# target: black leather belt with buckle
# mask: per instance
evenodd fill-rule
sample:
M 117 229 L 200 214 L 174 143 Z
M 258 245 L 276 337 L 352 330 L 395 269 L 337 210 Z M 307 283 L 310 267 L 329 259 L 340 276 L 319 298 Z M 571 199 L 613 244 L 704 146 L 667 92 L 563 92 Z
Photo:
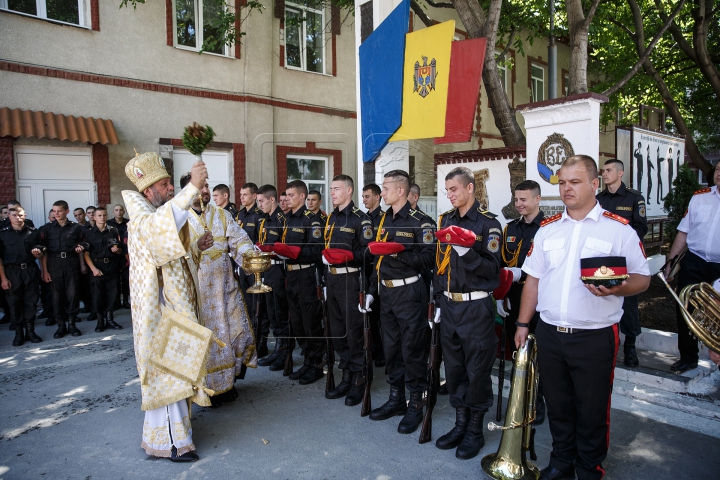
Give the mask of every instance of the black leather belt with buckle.
M 93 259 L 93 262 L 96 263 L 103 263 L 107 264 L 110 263 L 110 259 L 106 257 L 105 258 L 101 258 Z
M 9 264 L 5 266 L 8 267 L 17 267 L 21 269 L 27 269 L 28 267 L 28 263 L 15 263 L 13 264 Z
M 579 332 L 588 330 L 587 329 L 573 328 L 572 328 L 557 326 L 556 328 L 558 332 L 564 333 L 568 333 L 570 334 Z

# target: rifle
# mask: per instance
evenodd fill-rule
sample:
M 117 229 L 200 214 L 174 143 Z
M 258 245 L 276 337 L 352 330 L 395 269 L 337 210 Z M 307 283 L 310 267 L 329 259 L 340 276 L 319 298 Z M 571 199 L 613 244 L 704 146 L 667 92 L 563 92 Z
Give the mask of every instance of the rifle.
M 372 409 L 371 402 L 371 386 L 373 378 L 372 340 L 371 326 L 365 303 L 366 298 L 365 285 L 361 272 L 360 284 L 361 290 L 359 294 L 359 301 L 365 311 L 363 314 L 364 338 L 364 354 L 363 375 L 365 379 L 365 388 L 361 408 L 361 417 L 369 415 Z
M 440 323 L 434 323 L 435 307 L 432 297 L 432 285 L 431 290 L 430 301 L 428 305 L 428 321 L 432 323 L 431 332 L 431 340 L 428 363 L 428 384 L 424 401 L 423 401 L 426 411 L 423 420 L 418 443 L 423 444 L 429 442 L 432 438 L 432 413 L 437 401 L 437 394 L 440 383 L 439 368 L 441 362 L 440 335 Z
M 498 377 L 498 396 L 496 417 L 496 421 L 500 422 L 502 415 L 502 407 L 503 399 L 502 395 L 504 386 L 505 368 L 505 362 L 506 342 L 505 317 L 500 317 L 502 321 L 502 326 L 500 344 L 500 353 Z
M 295 344 L 295 339 L 292 333 L 292 327 L 290 319 L 288 318 L 288 341 L 286 353 L 285 363 L 283 372 L 283 376 L 288 376 L 293 373 L 293 352 Z M 285 286 L 287 292 L 287 278 L 285 278 Z
M 334 347 L 331 336 L 329 324 L 329 320 L 326 303 L 323 292 L 323 288 L 320 281 L 320 277 L 318 272 L 316 269 L 316 287 L 318 299 L 321 303 L 324 328 L 324 334 L 326 342 L 326 358 L 327 372 L 325 392 L 326 394 L 330 391 L 335 389 L 335 382 L 333 370 L 335 361 Z

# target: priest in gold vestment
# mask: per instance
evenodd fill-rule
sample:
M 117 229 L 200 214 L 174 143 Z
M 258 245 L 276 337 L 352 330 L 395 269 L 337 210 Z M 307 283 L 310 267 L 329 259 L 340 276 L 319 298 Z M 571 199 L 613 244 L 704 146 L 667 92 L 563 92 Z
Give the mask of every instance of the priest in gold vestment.
M 213 235 L 213 247 L 200 253 L 198 269 L 199 292 L 204 324 L 226 345 L 222 348 L 216 343 L 212 343 L 206 368 L 208 373 L 206 380 L 207 387 L 216 393 L 210 398 L 214 406 L 235 400 L 238 395 L 234 385 L 236 378 L 243 378 L 247 367 L 257 368 L 257 358 L 254 336 L 243 296 L 238 283 L 233 274 L 233 257 L 239 265 L 244 252 L 254 248 L 246 232 L 238 226 L 228 211 L 209 204 L 210 192 L 207 183 L 201 188 L 200 196 L 196 197 L 190 214 L 189 221 L 192 242 L 204 234 L 206 227 Z M 187 173 L 181 177 L 179 185 L 183 188 L 191 182 L 191 174 Z M 200 197 L 204 203 L 204 211 L 201 203 Z
M 134 345 L 137 366 L 141 381 L 142 403 L 141 408 L 145 413 L 141 446 L 147 454 L 180 462 L 194 461 L 198 459 L 193 441 L 188 407 L 193 403 L 209 407 L 210 400 L 203 388 L 159 368 L 150 360 L 158 341 L 158 329 L 164 309 L 195 323 L 202 323 L 196 291 L 196 265 L 191 251 L 198 253 L 212 247 L 212 235 L 204 235 L 191 247 L 192 237 L 188 223 L 189 209 L 207 178 L 207 170 L 203 161 L 196 162 L 192 168 L 192 178 L 186 187 L 175 196 L 172 182 L 161 158 L 155 152 L 135 156 L 126 166 L 125 172 L 139 192 L 127 190 L 122 193 L 130 220 L 128 226 L 128 249 L 130 264 L 130 284 Z

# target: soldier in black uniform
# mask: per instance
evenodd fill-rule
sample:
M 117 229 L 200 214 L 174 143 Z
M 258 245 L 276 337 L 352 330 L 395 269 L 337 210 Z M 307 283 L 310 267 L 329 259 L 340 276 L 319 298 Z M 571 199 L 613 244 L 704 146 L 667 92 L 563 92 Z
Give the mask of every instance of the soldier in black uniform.
M 291 380 L 299 380 L 301 385 L 311 384 L 323 377 L 323 371 L 320 366 L 324 352 L 323 331 L 321 321 L 321 303 L 317 296 L 316 285 L 317 264 L 320 260 L 323 245 L 322 226 L 316 215 L 306 208 L 307 186 L 300 179 L 288 183 L 286 191 L 288 205 L 290 209 L 281 241 L 273 246 L 275 253 L 284 258 L 286 267 L 288 311 L 293 336 L 297 339 L 304 357 L 303 366 L 297 371 L 289 375 Z
M 13 346 L 22 346 L 25 339 L 36 344 L 43 340 L 36 334 L 34 330 L 40 273 L 35 260 L 43 255 L 39 248 L 40 240 L 39 231 L 25 223 L 25 210 L 20 206 L 13 206 L 9 210 L 10 227 L 0 230 L 0 274 L 1 286 L 6 295 L 8 306 L 7 314 L 15 326 L 15 337 L 13 341 Z
M 86 210 L 86 214 L 88 219 L 88 222 L 90 227 L 94 226 L 95 221 L 94 223 L 93 215 L 96 207 L 94 206 L 89 206 L 84 210 Z
M 501 262 L 500 246 L 502 233 L 495 215 L 484 210 L 474 195 L 475 180 L 472 171 L 465 167 L 457 167 L 444 178 L 448 197 L 455 208 L 441 215 L 439 221 L 439 231 L 451 226 L 457 226 L 465 230 L 469 238 L 465 246 L 459 245 L 453 234 L 441 234 L 433 286 L 436 309 L 435 322 L 442 321 L 440 331 L 446 378 L 451 406 L 456 409 L 456 424 L 452 430 L 438 439 L 435 446 L 444 450 L 457 447 L 456 458 L 468 459 L 476 456 L 484 444 L 483 429 L 483 417 L 493 403 L 491 372 L 498 340 L 494 330 L 494 315 L 492 291 L 499 286 Z
M 629 220 L 631 226 L 637 234 L 641 243 L 648 231 L 645 200 L 639 191 L 626 187 L 622 180 L 625 165 L 618 159 L 611 159 L 606 161 L 603 167 L 602 175 L 606 188 L 595 196 L 601 207 L 611 212 Z M 635 346 L 637 337 L 641 332 L 639 313 L 638 295 L 624 297 L 623 314 L 620 323 L 620 331 L 625 335 L 624 348 L 624 364 L 629 367 L 638 367 L 639 361 Z
M 80 281 L 79 285 L 80 299 L 82 302 L 84 307 L 81 311 L 81 313 L 92 313 L 87 319 L 89 321 L 95 320 L 95 313 L 92 309 L 92 297 L 90 283 L 91 272 L 88 272 L 80 275 Z M 86 211 L 82 208 L 77 208 L 72 211 L 77 224 L 86 229 L 86 230 L 93 227 L 88 221 L 86 217 Z M 78 317 L 78 321 L 81 321 L 81 317 Z
M 92 297 L 92 309 L 97 319 L 96 332 L 103 332 L 106 328 L 117 329 L 123 328 L 114 321 L 113 310 L 118 291 L 117 285 L 119 278 L 118 272 L 124 263 L 122 242 L 120 234 L 116 228 L 107 224 L 107 210 L 102 207 L 97 207 L 94 213 L 95 226 L 90 228 L 86 233 L 86 239 L 90 248 L 84 252 L 85 261 L 92 273 L 91 281 Z
M 435 256 L 435 222 L 427 216 L 411 208 L 407 198 L 410 183 L 408 174 L 400 170 L 393 170 L 385 175 L 382 191 L 383 198 L 389 209 L 383 214 L 375 240 L 383 242 L 396 242 L 405 247 L 400 253 L 380 256 L 376 261 L 378 275 L 372 275 L 369 292 L 379 291 L 381 299 L 382 334 L 390 389 L 389 400 L 370 414 L 372 420 L 383 420 L 396 415 L 405 415 L 398 426 L 398 433 L 413 433 L 422 422 L 423 412 L 419 405 L 427 385 L 427 357 L 429 349 L 429 330 L 426 323 L 426 307 L 428 303 L 428 291 L 421 279 L 421 272 L 432 270 Z M 365 309 L 375 300 L 373 294 L 367 294 Z M 410 391 L 409 405 L 405 403 L 405 387 Z
M 373 345 L 373 356 L 375 367 L 383 367 L 386 365 L 382 340 L 380 322 L 381 300 L 377 292 L 371 292 L 375 298 L 373 307 L 369 313 L 370 317 L 371 329 Z M 362 200 L 364 205 L 367 210 L 367 214 L 373 225 L 373 240 L 377 235 L 377 231 L 383 212 L 380 206 L 380 199 L 381 191 L 379 186 L 373 183 L 365 186 L 362 193 Z M 369 288 L 370 278 L 374 273 L 374 264 L 372 255 L 368 255 L 366 260 L 364 280 L 366 289 Z
M 42 259 L 43 265 L 43 280 L 51 284 L 53 295 L 53 309 L 58 326 L 53 338 L 61 338 L 69 333 L 73 336 L 80 336 L 81 332 L 76 326 L 78 310 L 78 284 L 81 271 L 86 271 L 83 255 L 84 247 L 80 244 L 85 241 L 83 228 L 66 218 L 69 211 L 67 202 L 61 200 L 52 204 L 56 219 L 52 223 L 44 225 L 40 230 L 42 244 L 48 248 Z M 66 329 L 66 321 L 69 323 Z
M 290 342 L 288 338 L 289 331 L 288 320 L 288 305 L 283 260 L 273 258 L 271 267 L 264 274 L 264 282 L 274 290 L 264 294 L 266 308 L 275 341 L 275 348 L 273 353 L 258 361 L 259 366 L 268 366 L 271 371 L 283 370 L 285 361 L 285 353 L 287 348 L 294 348 L 294 341 Z M 277 203 L 278 196 L 277 189 L 271 185 L 263 185 L 258 191 L 257 197 L 258 205 L 267 217 L 261 221 L 258 230 L 258 243 L 263 251 L 271 251 L 275 243 L 281 241 L 286 222 L 286 217 Z
M 247 274 L 239 269 L 240 283 L 250 318 L 254 320 L 256 307 L 260 305 L 260 311 L 258 317 L 259 325 L 256 325 L 255 336 L 258 358 L 262 359 L 268 355 L 267 341 L 270 331 L 270 324 L 261 294 L 247 294 L 247 289 L 254 284 L 255 274 Z M 265 213 L 256 205 L 258 189 L 256 183 L 245 183 L 240 190 L 241 207 L 235 218 L 240 228 L 244 229 L 253 244 L 257 244 L 260 224 L 266 217 Z
M 228 186 L 224 184 L 217 184 L 213 189 L 212 197 L 217 207 L 224 209 L 230 213 L 233 218 L 237 217 L 238 211 L 234 203 L 230 202 L 230 190 Z
M 9 306 L 7 302 L 4 290 L 0 289 L 0 305 L 5 313 L 5 315 L 0 320 L 0 324 L 5 324 L 10 323 L 9 330 L 14 330 L 15 324 L 11 320 L 11 316 L 8 314 L 9 310 Z M 0 221 L 0 230 L 8 228 L 11 226 L 9 214 L 4 216 Z M 9 213 L 9 208 L 22 206 L 17 200 L 12 200 L 3 208 Z M 34 223 L 30 220 L 25 220 L 25 224 L 34 228 Z
M 57 324 L 54 315 L 52 301 L 52 287 L 50 283 L 46 283 L 43 279 L 42 271 L 41 270 L 40 281 L 40 298 L 43 310 L 40 313 L 37 318 L 40 319 L 46 318 L 45 325 L 50 326 Z M 48 212 L 47 224 L 52 223 L 55 219 L 55 215 L 52 209 Z
M 10 219 L 8 215 L 4 220 L 0 221 L 0 229 L 9 228 L 11 225 Z M 8 210 L 13 207 L 19 207 L 22 205 L 16 200 L 12 200 L 7 204 Z M 35 226 L 32 220 L 26 218 L 24 221 L 26 225 L 30 227 L 35 228 Z
M 119 290 L 123 297 L 122 302 L 119 302 L 119 295 L 117 303 L 121 303 L 122 307 L 126 309 L 130 309 L 129 269 L 129 265 L 122 264 L 119 270 L 119 275 L 120 279 L 118 287 L 120 287 Z M 113 209 L 113 218 L 107 221 L 107 225 L 114 227 L 118 232 L 122 236 L 127 230 L 128 219 L 124 218 L 125 210 L 123 206 L 124 205 L 116 204 Z
M 515 323 L 518 319 L 522 292 L 527 275 L 521 268 L 532 245 L 534 238 L 540 227 L 541 222 L 545 217 L 544 213 L 540 210 L 541 188 L 539 184 L 532 180 L 526 180 L 515 186 L 514 203 L 521 216 L 517 219 L 510 222 L 505 226 L 501 247 L 503 266 L 512 272 L 513 282 L 504 300 L 497 300 L 497 313 L 504 318 L 504 324 L 511 347 L 515 350 L 514 339 L 516 328 Z M 542 383 L 539 384 L 536 404 L 536 418 L 532 425 L 540 425 L 545 421 L 546 407 L 542 390 Z M 534 334 L 540 316 L 537 311 L 530 322 L 530 332 Z
M 326 398 L 334 399 L 346 396 L 345 405 L 352 406 L 359 404 L 362 400 L 366 379 L 363 374 L 364 356 L 364 333 L 363 316 L 357 307 L 360 289 L 365 289 L 364 277 L 369 275 L 370 270 L 365 270 L 372 262 L 366 262 L 366 250 L 368 242 L 374 239 L 372 222 L 366 214 L 356 207 L 352 199 L 354 184 L 352 178 L 346 175 L 337 175 L 332 182 L 330 192 L 334 209 L 329 216 L 325 224 L 324 235 L 326 249 L 323 253 L 323 262 L 326 266 L 327 305 L 330 328 L 334 348 L 340 358 L 339 366 L 343 373 L 341 383 L 326 393 Z

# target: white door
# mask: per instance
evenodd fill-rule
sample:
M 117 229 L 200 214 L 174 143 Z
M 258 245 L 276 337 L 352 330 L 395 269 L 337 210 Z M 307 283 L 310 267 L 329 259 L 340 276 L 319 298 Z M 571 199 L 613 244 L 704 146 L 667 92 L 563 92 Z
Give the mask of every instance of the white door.
M 230 152 L 214 151 L 206 151 L 202 153 L 202 158 L 206 165 L 208 172 L 208 183 L 211 194 L 214 187 L 219 184 L 226 184 L 230 189 L 230 199 L 234 198 L 233 174 L 231 156 Z M 180 191 L 180 179 L 185 173 L 189 172 L 192 166 L 195 162 L 195 156 L 185 149 L 181 149 L 173 148 L 173 180 L 176 191 Z
M 63 200 L 68 203 L 70 211 L 70 219 L 74 221 L 72 210 L 97 204 L 97 187 L 93 179 L 92 159 L 90 148 L 72 149 L 49 149 L 16 147 L 15 154 L 17 198 L 26 210 L 27 216 L 39 226 L 47 222 L 48 212 L 56 201 Z

